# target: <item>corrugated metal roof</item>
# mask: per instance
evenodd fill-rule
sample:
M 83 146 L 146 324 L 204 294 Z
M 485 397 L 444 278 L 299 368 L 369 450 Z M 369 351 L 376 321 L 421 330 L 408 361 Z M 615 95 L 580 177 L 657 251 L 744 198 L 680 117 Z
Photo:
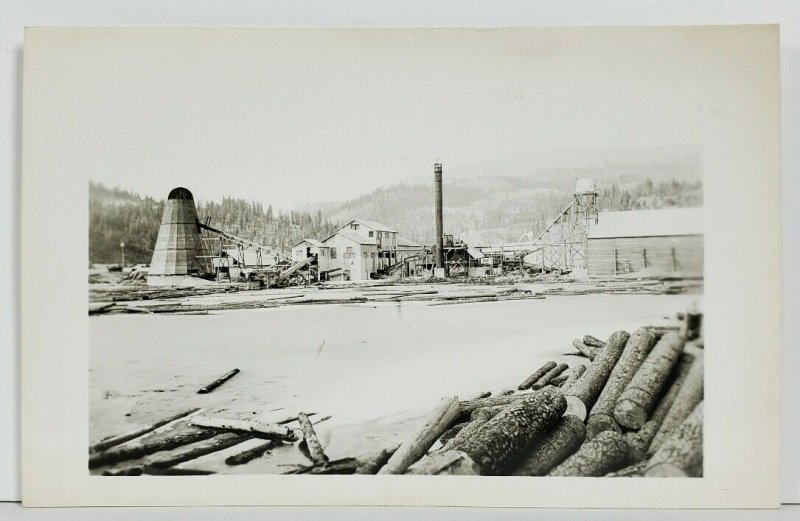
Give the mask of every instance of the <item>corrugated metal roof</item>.
M 588 239 L 611 238 L 663 236 L 698 235 L 703 235 L 703 208 L 670 208 L 669 209 L 602 212 L 598 214 L 598 223 L 590 226 Z

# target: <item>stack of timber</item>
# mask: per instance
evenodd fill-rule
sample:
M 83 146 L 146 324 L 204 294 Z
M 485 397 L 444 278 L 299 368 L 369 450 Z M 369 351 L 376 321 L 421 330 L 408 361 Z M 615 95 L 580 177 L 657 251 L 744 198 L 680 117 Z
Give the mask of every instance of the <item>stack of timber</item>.
M 313 420 L 314 413 L 300 413 L 273 423 L 250 419 L 216 417 L 198 408 L 182 411 L 146 427 L 102 440 L 89 449 L 89 466 L 93 473 L 116 475 L 213 473 L 215 468 L 183 464 L 224 450 L 217 463 L 232 466 L 248 465 L 274 450 L 298 451 L 308 463 L 294 465 L 286 474 L 481 475 L 611 477 L 701 477 L 703 473 L 703 421 L 704 375 L 701 317 L 693 316 L 688 326 L 642 327 L 632 332 L 617 330 L 604 340 L 588 335 L 575 341 L 592 349 L 593 356 L 572 365 L 552 360 L 535 369 L 514 388 L 498 392 L 484 392 L 465 400 L 452 395 L 442 399 L 401 444 L 393 443 L 364 454 L 330 457 L 314 426 L 330 417 Z M 209 393 L 239 372 L 233 369 L 205 387 Z
M 551 361 L 538 368 L 520 383 L 513 393 L 492 394 L 487 392 L 460 402 L 455 412 L 452 398 L 436 409 L 423 426 L 398 449 L 400 465 L 387 465 L 379 473 L 443 475 L 590 476 L 628 477 L 647 476 L 702 476 L 703 377 L 702 348 L 687 339 L 700 334 L 680 334 L 688 328 L 670 327 L 657 331 L 652 327 L 643 327 L 632 332 L 616 331 L 605 341 L 588 335 L 578 340 L 593 356 L 584 355 L 590 363 L 571 366 Z M 435 435 L 439 440 L 438 446 L 430 442 Z

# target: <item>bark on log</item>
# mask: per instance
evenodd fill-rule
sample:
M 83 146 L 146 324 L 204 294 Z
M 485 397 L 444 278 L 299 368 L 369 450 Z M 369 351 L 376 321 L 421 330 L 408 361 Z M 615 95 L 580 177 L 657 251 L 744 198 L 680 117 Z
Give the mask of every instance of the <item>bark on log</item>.
M 574 339 L 572 344 L 583 356 L 588 357 L 590 361 L 594 361 L 595 357 L 598 355 L 601 350 L 601 348 L 586 345 L 581 339 Z
M 510 406 L 484 424 L 472 435 L 453 447 L 453 450 L 464 452 L 480 469 L 482 475 L 496 475 L 505 472 L 518 461 L 521 456 L 530 450 L 532 442 L 539 436 L 550 430 L 556 425 L 566 409 L 566 401 L 560 391 L 550 388 L 546 388 Z
M 457 397 L 449 397 L 441 400 L 440 404 L 433 410 L 420 430 L 411 438 L 402 444 L 389 460 L 384 467 L 380 469 L 379 474 L 402 474 L 412 464 L 421 458 L 441 435 L 458 417 L 461 411 Z
M 263 437 L 285 441 L 296 441 L 297 438 L 293 430 L 286 426 L 275 424 L 268 424 L 253 420 L 244 420 L 212 417 L 201 415 L 191 418 L 191 425 L 198 427 L 227 430 L 250 433 Z
M 170 417 L 164 419 L 142 428 L 122 434 L 103 439 L 90 448 L 90 452 L 99 452 L 104 451 L 112 447 L 142 436 L 151 432 L 167 424 L 195 413 L 201 409 L 193 408 L 178 413 Z
M 587 423 L 587 437 L 591 440 L 599 433 L 608 430 L 612 430 L 616 432 L 622 432 L 613 415 L 616 402 L 624 390 L 653 348 L 656 342 L 654 335 L 644 329 L 638 329 L 630 336 L 620 357 L 613 369 L 596 403 L 592 408 Z
M 648 452 L 652 454 L 684 421 L 704 398 L 704 361 L 702 352 L 696 355 L 692 365 L 673 401 L 672 405 L 664 417 L 657 432 L 652 439 Z
M 463 423 L 458 423 L 448 429 L 440 436 L 439 440 L 442 445 L 446 444 L 450 440 L 454 437 L 464 428 L 470 423 L 468 422 L 461 422 Z
M 658 405 L 645 424 L 637 431 L 629 431 L 624 435 L 629 444 L 629 453 L 632 461 L 638 461 L 653 453 L 649 450 L 652 441 L 672 405 L 684 382 L 695 360 L 695 355 L 685 351 L 670 376 L 670 381 L 666 390 L 658 400 Z
M 533 450 L 527 454 L 519 465 L 511 474 L 517 476 L 544 476 L 576 451 L 585 440 L 586 430 L 584 423 L 578 418 L 571 415 L 562 417 L 555 429 L 541 436 L 535 441 Z
M 542 377 L 557 366 L 557 363 L 553 361 L 550 361 L 546 363 L 527 378 L 518 386 L 518 390 L 523 390 L 528 389 Z
M 621 434 L 613 431 L 603 431 L 593 439 L 584 443 L 578 451 L 550 472 L 549 476 L 570 476 L 593 477 L 603 476 L 624 467 L 628 460 L 628 445 Z
M 620 330 L 613 333 L 610 337 L 606 345 L 598 354 L 583 376 L 572 385 L 565 393 L 570 404 L 570 413 L 580 416 L 581 420 L 586 420 L 586 413 L 594 404 L 606 383 L 629 338 L 629 333 Z
M 380 450 L 378 452 L 359 459 L 360 463 L 356 470 L 355 474 L 376 474 L 380 468 L 384 466 L 399 447 L 399 443 Z
M 480 429 L 489 419 L 486 415 L 472 420 L 455 436 L 446 443 L 444 445 L 438 452 L 446 452 L 451 450 L 456 446 L 462 443 Z M 479 409 L 475 411 L 483 411 Z
M 188 420 L 176 422 L 171 428 L 161 432 L 155 431 L 127 444 L 118 445 L 106 451 L 90 455 L 88 468 L 92 469 L 102 466 L 140 458 L 156 452 L 170 450 L 180 446 L 211 438 L 219 434 L 219 431 L 190 426 Z
M 245 464 L 255 459 L 262 457 L 266 452 L 280 444 L 280 442 L 273 440 L 269 440 L 263 443 L 262 443 L 257 446 L 226 458 L 225 463 L 230 466 Z
M 234 433 L 224 433 L 188 446 L 181 447 L 162 456 L 157 454 L 150 456 L 143 461 L 145 467 L 160 468 L 168 468 L 199 457 L 231 447 L 249 439 L 249 437 Z
M 480 475 L 480 470 L 478 465 L 466 454 L 460 451 L 451 450 L 446 452 L 439 452 L 426 456 L 408 469 L 407 474 L 416 475 Z
M 581 364 L 574 368 L 573 368 L 568 377 L 566 382 L 562 386 L 562 392 L 567 393 L 572 386 L 585 372 L 587 368 L 586 364 Z
M 204 387 L 197 391 L 198 394 L 206 394 L 211 392 L 218 387 L 227 381 L 240 372 L 239 368 L 236 368 L 226 373 Z
M 685 341 L 678 333 L 666 333 L 655 346 L 620 396 L 614 408 L 614 418 L 621 426 L 631 429 L 638 429 L 642 427 L 653 408 L 657 397 L 668 379 L 684 348 Z
M 585 335 L 582 340 L 585 345 L 592 347 L 603 348 L 607 343 L 597 338 L 590 335 Z
M 568 364 L 561 363 L 555 367 L 550 370 L 531 386 L 531 389 L 536 390 L 542 389 L 550 383 L 552 379 L 560 375 L 568 369 Z
M 650 459 L 645 473 L 646 477 L 696 477 L 702 475 L 703 453 L 703 402 L 700 402 L 693 411 L 684 421 L 677 430 L 672 433 L 654 453 Z
M 493 394 L 489 391 L 484 391 L 471 398 L 471 400 L 475 400 L 489 397 Z
M 302 412 L 298 414 L 298 418 L 303 434 L 303 441 L 308 449 L 308 452 L 311 460 L 314 465 L 325 465 L 329 460 L 328 456 L 326 456 L 319 441 L 315 431 L 307 415 Z
M 511 395 L 503 396 L 495 396 L 474 400 L 466 400 L 460 402 L 460 406 L 463 416 L 469 419 L 471 413 L 476 409 L 486 407 L 490 407 L 502 405 L 509 405 L 535 393 L 531 392 L 524 392 Z
M 569 374 L 562 373 L 562 374 L 550 380 L 549 385 L 551 385 L 555 387 L 562 387 L 564 383 L 565 384 L 569 377 Z

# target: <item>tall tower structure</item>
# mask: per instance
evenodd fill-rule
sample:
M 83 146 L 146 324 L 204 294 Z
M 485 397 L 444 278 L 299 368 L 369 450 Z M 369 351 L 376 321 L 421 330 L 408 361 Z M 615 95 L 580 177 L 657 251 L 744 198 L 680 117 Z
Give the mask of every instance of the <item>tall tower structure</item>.
M 203 269 L 197 257 L 202 245 L 197 214 L 192 194 L 187 188 L 179 187 L 174 189 L 169 193 L 164 210 L 147 280 L 149 286 L 171 285 L 189 275 L 196 275 L 202 273 Z
M 443 217 L 442 182 L 442 167 L 441 163 L 435 163 L 434 168 L 435 200 L 435 215 L 436 237 L 436 267 L 446 269 L 445 261 L 444 248 Z

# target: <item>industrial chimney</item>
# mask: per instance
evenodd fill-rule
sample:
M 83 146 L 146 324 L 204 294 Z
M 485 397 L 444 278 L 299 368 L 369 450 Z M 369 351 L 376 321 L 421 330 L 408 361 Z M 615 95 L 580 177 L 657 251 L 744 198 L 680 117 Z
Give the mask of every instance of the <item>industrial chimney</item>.
M 148 285 L 155 286 L 172 285 L 188 275 L 197 274 L 203 271 L 197 259 L 197 253 L 201 247 L 197 214 L 192 194 L 187 188 L 179 187 L 171 191 L 166 202 L 152 258 L 147 280 Z
M 443 227 L 442 192 L 442 164 L 437 162 L 434 166 L 435 188 L 435 208 L 436 230 L 436 267 L 446 269 L 445 265 Z

